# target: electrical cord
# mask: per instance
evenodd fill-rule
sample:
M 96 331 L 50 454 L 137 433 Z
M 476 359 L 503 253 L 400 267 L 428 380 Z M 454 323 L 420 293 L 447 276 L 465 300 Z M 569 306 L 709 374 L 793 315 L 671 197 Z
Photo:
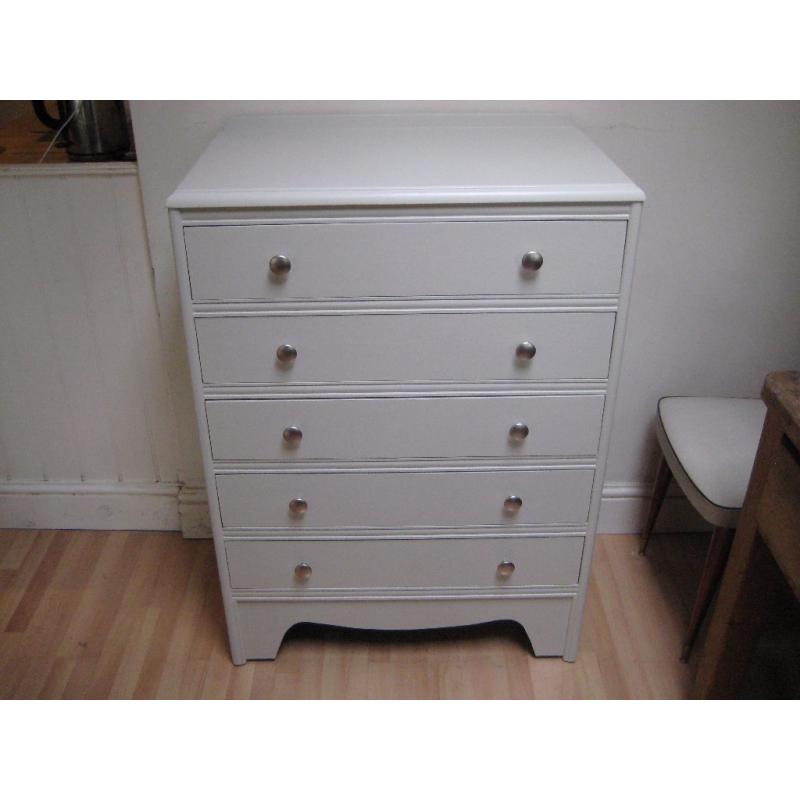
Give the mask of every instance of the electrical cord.
M 48 146 L 38 163 L 42 164 L 53 147 L 58 138 L 66 127 L 76 115 L 80 109 L 82 101 L 78 100 L 72 112 L 66 120 L 62 124 L 55 133 Z

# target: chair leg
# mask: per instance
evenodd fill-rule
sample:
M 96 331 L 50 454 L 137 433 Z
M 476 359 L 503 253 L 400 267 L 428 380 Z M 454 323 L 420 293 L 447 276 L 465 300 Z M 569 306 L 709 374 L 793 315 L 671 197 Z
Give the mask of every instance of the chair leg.
M 656 521 L 659 512 L 664 500 L 672 476 L 671 471 L 662 453 L 659 458 L 653 490 L 648 511 L 647 519 L 641 535 L 640 554 L 644 555 Z
M 721 580 L 730 551 L 734 533 L 733 529 L 716 527 L 713 532 L 697 594 L 691 614 L 689 626 L 684 642 L 681 657 L 682 662 L 688 661 L 691 650 L 712 598 Z

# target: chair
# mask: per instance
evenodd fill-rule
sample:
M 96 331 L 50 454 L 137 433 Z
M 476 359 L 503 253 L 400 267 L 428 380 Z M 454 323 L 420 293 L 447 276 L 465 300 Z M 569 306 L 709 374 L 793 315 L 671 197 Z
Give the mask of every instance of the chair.
M 667 397 L 659 399 L 656 423 L 656 432 L 661 451 L 651 500 L 641 542 L 640 553 L 645 553 L 671 478 L 675 480 L 698 513 L 714 527 L 681 656 L 681 661 L 687 661 L 701 624 L 722 576 L 729 553 L 739 513 L 743 503 L 764 421 L 766 409 L 762 401 L 757 399 L 702 397 Z

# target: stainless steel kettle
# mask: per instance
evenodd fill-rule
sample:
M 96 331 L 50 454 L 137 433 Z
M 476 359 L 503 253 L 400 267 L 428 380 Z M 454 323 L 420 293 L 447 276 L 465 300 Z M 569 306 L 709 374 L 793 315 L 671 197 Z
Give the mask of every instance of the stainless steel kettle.
M 123 158 L 130 148 L 126 116 L 123 101 L 117 100 L 58 100 L 58 117 L 51 116 L 45 105 L 45 101 L 32 101 L 35 114 L 43 124 L 55 130 L 63 128 L 61 135 L 66 143 L 66 149 L 70 159 L 76 161 L 98 161 L 117 160 Z

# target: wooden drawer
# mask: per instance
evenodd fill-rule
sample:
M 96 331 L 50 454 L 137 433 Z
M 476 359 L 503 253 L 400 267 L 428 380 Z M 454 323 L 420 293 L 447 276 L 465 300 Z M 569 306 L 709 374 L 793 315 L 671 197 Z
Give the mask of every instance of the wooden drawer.
M 216 478 L 222 525 L 229 528 L 278 529 L 381 529 L 396 530 L 425 527 L 519 526 L 541 524 L 586 524 L 594 470 L 589 468 L 508 469 L 494 470 L 419 470 L 266 472 L 218 474 Z M 513 514 L 504 509 L 505 499 L 512 496 L 520 497 L 523 505 Z M 290 502 L 299 497 L 308 504 L 303 517 L 292 513 Z
M 496 381 L 545 381 L 607 378 L 615 317 L 613 312 L 482 311 L 478 312 L 322 312 L 313 315 L 291 314 L 198 317 L 195 321 L 203 381 L 207 384 L 273 384 L 453 381 L 467 382 Z M 279 363 L 275 354 L 282 345 L 291 345 L 298 354 L 290 365 Z M 530 361 L 516 358 L 516 348 L 522 341 L 534 344 L 537 352 Z
M 448 538 L 418 540 L 382 539 L 331 541 L 308 539 L 285 541 L 228 540 L 225 545 L 232 588 L 260 590 L 385 588 L 406 589 L 460 587 L 475 588 L 546 586 L 570 586 L 578 583 L 584 541 L 582 535 L 567 536 Z M 513 573 L 503 578 L 497 567 L 504 562 L 513 563 Z M 303 579 L 296 574 L 297 565 L 308 565 L 311 574 Z
M 213 458 L 220 460 L 278 460 L 285 461 L 328 460 L 350 461 L 396 459 L 533 457 L 546 456 L 595 455 L 598 446 L 604 401 L 604 395 L 577 395 L 520 397 L 456 397 L 260 400 L 207 400 L 205 405 Z
M 277 300 L 481 295 L 612 294 L 619 290 L 626 226 L 625 220 L 583 221 L 377 222 L 278 224 L 188 227 L 184 232 L 192 296 L 195 301 L 236 300 Z M 290 272 L 277 280 L 268 267 L 271 257 L 281 254 L 291 259 Z M 535 250 L 544 258 L 541 268 L 529 274 L 520 267 L 523 254 Z

